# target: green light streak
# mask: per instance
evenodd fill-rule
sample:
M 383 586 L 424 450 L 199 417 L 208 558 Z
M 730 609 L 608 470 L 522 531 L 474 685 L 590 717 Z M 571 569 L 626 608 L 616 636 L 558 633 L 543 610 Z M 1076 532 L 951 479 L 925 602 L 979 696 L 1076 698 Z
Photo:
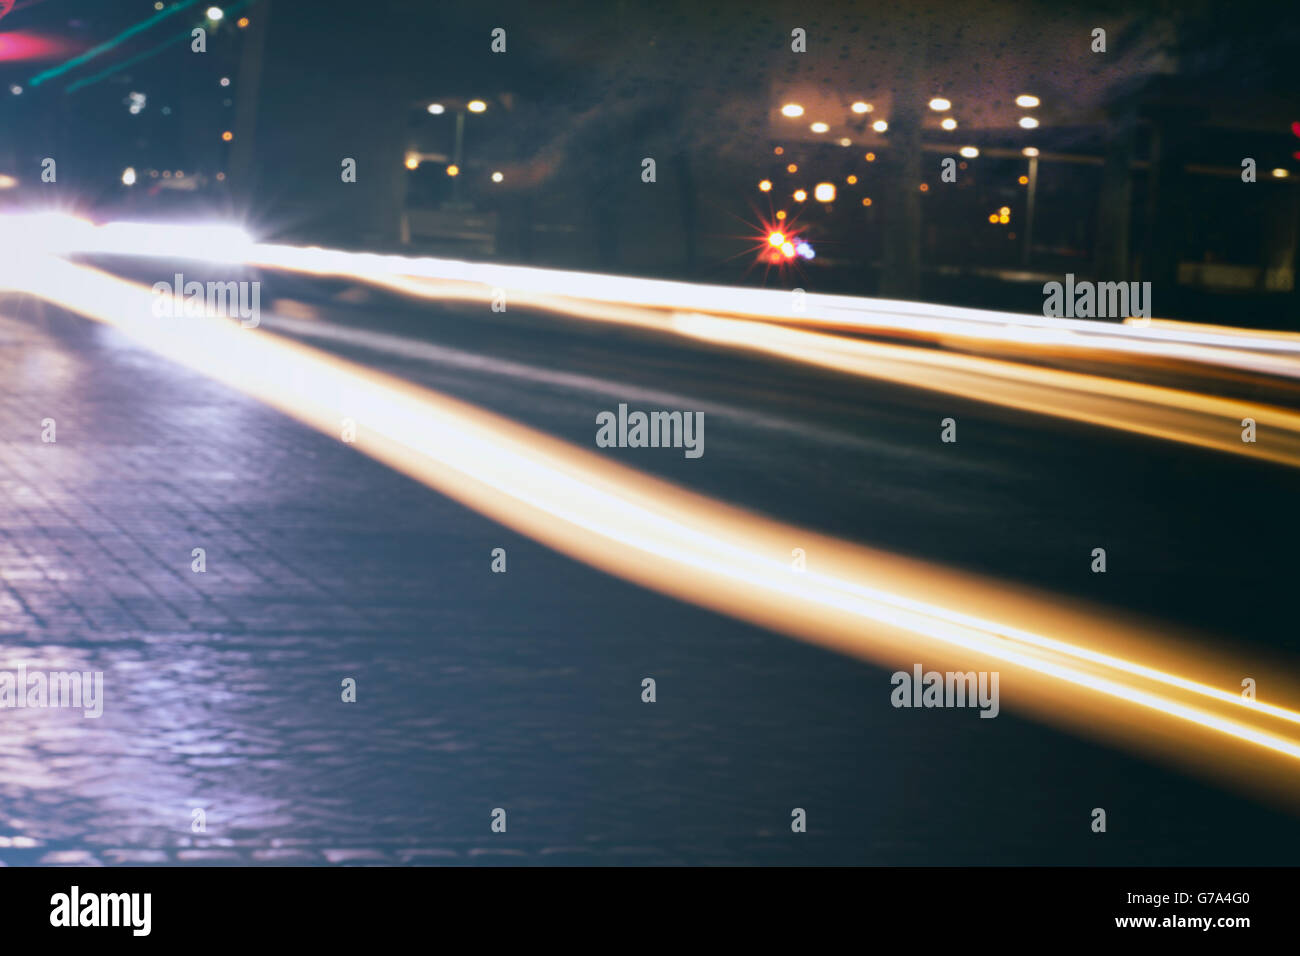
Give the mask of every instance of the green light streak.
M 90 76 L 77 81 L 71 84 L 65 89 L 65 93 L 71 93 L 100 81 L 110 75 L 162 52 L 176 43 L 191 38 L 191 30 L 175 35 L 157 46 Z M 255 0 L 242 0 L 223 9 L 228 13 L 236 13 L 255 2 Z
M 196 4 L 200 0 L 182 0 L 149 18 L 128 28 L 109 40 L 64 63 L 40 73 L 28 81 L 28 87 L 35 87 L 46 81 L 69 71 L 121 44 L 125 40 L 147 29 L 166 18 Z

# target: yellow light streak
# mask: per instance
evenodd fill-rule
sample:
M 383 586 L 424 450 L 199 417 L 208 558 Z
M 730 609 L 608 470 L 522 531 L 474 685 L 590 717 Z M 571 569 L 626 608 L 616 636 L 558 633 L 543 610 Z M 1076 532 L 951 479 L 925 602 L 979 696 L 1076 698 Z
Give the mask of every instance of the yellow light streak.
M 1004 703 L 1081 730 L 1151 747 L 1194 765 L 1248 773 L 1250 781 L 1265 787 L 1295 787 L 1300 766 L 1300 714 L 1283 694 L 1258 704 L 1224 689 L 1248 670 L 1195 649 L 1163 641 L 1145 629 L 1060 600 L 806 531 L 697 495 L 468 404 L 267 332 L 216 317 L 160 318 L 152 315 L 153 295 L 147 287 L 53 257 L 32 255 L 0 280 L 64 308 L 110 325 L 144 347 L 247 394 L 333 437 L 346 417 L 358 424 L 355 449 L 563 553 L 653 590 L 888 667 L 919 661 L 933 669 L 1000 670 Z M 804 548 L 809 557 L 803 574 L 788 565 L 791 547 Z M 714 335 L 727 321 L 705 316 L 706 329 L 691 332 Z
M 435 300 L 488 301 L 495 288 L 505 289 L 513 303 L 602 322 L 628 324 L 823 367 L 845 373 L 953 395 L 1010 408 L 1292 466 L 1300 465 L 1300 415 L 1278 406 L 984 356 L 817 333 L 816 328 L 894 334 L 912 340 L 965 348 L 975 343 L 1016 351 L 1018 357 L 1051 359 L 1062 351 L 1195 362 L 1300 380 L 1300 339 L 1283 334 L 1217 329 L 1161 320 L 1139 327 L 845 296 L 806 295 L 802 312 L 794 311 L 789 293 L 553 270 L 254 243 L 236 230 L 208 225 L 163 227 L 119 222 L 97 227 L 65 217 L 44 216 L 15 233 L 58 251 L 189 257 L 355 279 L 406 295 Z M 1253 418 L 1260 433 L 1257 442 L 1241 442 L 1242 419 Z

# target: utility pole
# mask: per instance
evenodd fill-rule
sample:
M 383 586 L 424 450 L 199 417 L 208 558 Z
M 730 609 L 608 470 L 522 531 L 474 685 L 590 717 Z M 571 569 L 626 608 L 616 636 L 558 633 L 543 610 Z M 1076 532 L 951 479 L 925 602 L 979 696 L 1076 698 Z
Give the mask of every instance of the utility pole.
M 233 192 L 245 209 L 251 208 L 256 185 L 253 181 L 255 167 L 255 137 L 267 32 L 272 0 L 262 0 L 252 11 L 244 40 L 245 44 L 237 76 L 237 94 L 233 144 L 229 156 L 229 178 Z
M 1027 191 L 1026 218 L 1022 251 L 1022 266 L 1028 266 L 1030 259 L 1032 246 L 1038 172 L 1039 157 L 1035 155 L 1029 158 L 1028 184 Z

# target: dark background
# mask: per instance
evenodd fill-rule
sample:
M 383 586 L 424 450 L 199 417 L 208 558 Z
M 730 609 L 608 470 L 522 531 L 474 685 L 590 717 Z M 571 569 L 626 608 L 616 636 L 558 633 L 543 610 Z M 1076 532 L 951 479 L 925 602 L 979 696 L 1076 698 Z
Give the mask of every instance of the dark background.
M 1273 169 L 1297 173 L 1297 19 L 1292 5 L 1277 3 L 839 3 L 808 9 L 781 3 L 456 4 L 279 0 L 230 4 L 202 55 L 189 51 L 188 29 L 204 22 L 205 2 L 186 7 L 89 61 L 32 85 L 39 73 L 157 13 L 144 1 L 28 0 L 0 22 L 11 38 L 53 38 L 67 47 L 63 55 L 34 59 L 0 53 L 0 83 L 24 88 L 0 98 L 0 170 L 19 179 L 18 193 L 37 187 L 40 158 L 60 156 L 60 194 L 103 214 L 205 208 L 242 217 L 261 235 L 355 247 L 393 248 L 599 270 L 905 297 L 1039 311 L 1043 281 L 1076 276 L 1153 282 L 1157 316 L 1296 328 L 1297 177 L 1275 178 Z M 779 207 L 787 210 L 816 248 L 818 259 L 778 270 L 755 260 L 756 239 Z M 465 117 L 461 176 L 452 183 L 456 110 L 473 97 L 489 108 Z M 939 162 L 964 145 L 981 149 L 950 184 L 939 180 Z M 839 184 L 835 203 L 794 203 L 789 194 L 825 180 Z M 950 99 L 958 130 L 945 132 L 925 103 L 936 94 Z M 1039 149 L 1031 237 L 1029 221 L 1026 145 Z M 788 100 L 809 104 L 798 121 L 778 114 Z M 807 30 L 807 53 L 790 52 L 790 31 Z M 341 183 L 340 162 L 357 159 L 358 181 Z M 1241 182 L 1242 158 L 1256 159 L 1258 182 Z M 496 26 L 508 32 L 504 55 L 489 50 Z M 657 182 L 641 182 L 641 160 L 655 158 Z M 1107 52 L 1090 51 L 1095 27 L 1107 30 Z M 1020 92 L 1042 98 L 1035 110 L 1015 107 Z M 807 123 L 820 117 L 832 125 L 827 135 L 810 134 Z M 138 115 L 127 111 L 132 91 L 148 97 Z M 854 99 L 874 104 L 871 115 L 848 112 Z M 136 187 L 120 184 L 126 166 L 139 170 Z M 1016 125 L 1022 114 L 1040 118 L 1037 130 Z M 869 128 L 877 117 L 890 122 L 884 135 Z M 162 176 L 180 170 L 190 189 Z M 1004 206 L 1009 223 L 988 222 Z

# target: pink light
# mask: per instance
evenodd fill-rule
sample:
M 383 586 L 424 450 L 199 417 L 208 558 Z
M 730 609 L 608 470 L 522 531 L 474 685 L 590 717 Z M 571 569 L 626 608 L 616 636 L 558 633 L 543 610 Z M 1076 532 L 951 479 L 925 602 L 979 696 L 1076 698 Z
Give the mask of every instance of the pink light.
M 75 48 L 60 38 L 37 34 L 24 31 L 0 33 L 0 62 L 16 62 L 47 59 L 65 56 L 73 52 Z M 0 0 L 1 5 L 5 0 Z

